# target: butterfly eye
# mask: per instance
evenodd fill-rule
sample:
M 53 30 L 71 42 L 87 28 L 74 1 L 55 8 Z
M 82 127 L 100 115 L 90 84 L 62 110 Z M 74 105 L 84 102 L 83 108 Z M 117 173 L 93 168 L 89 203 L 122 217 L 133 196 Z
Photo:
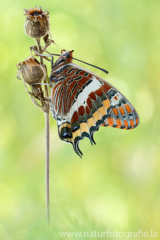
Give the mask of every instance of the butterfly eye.
M 67 52 L 66 52 L 62 54 L 64 55 L 63 56 L 67 57 L 65 58 L 70 58 L 71 57 L 71 53 Z

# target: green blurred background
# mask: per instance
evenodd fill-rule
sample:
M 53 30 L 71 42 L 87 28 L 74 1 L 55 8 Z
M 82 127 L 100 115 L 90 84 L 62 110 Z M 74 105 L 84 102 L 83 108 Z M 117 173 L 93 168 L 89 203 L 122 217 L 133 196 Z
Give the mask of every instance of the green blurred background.
M 2 0 L 0 10 L 0 51 L 1 55 L 0 62 L 0 148 L 0 239 L 7 240 L 17 239 L 36 240 L 60 239 L 58 231 L 108 231 L 137 231 L 141 229 L 148 232 L 152 229 L 160 234 L 159 226 L 160 218 L 160 137 L 159 133 L 160 109 L 159 105 L 160 97 L 160 47 L 159 43 L 160 37 L 159 29 L 160 21 L 160 0 L 147 1 L 122 0 L 118 1 L 108 0 L 63 0 L 41 1 L 29 0 L 20 1 Z M 94 135 L 97 145 L 93 147 L 87 139 L 81 140 L 80 147 L 84 155 L 81 160 L 74 152 L 72 146 L 61 141 L 58 136 L 56 122 L 51 116 L 51 155 L 50 174 L 51 208 L 51 225 L 49 230 L 46 225 L 45 206 L 45 137 L 44 114 L 32 104 L 30 97 L 26 92 L 22 82 L 16 79 L 16 64 L 30 56 L 29 47 L 35 44 L 34 40 L 24 34 L 23 26 L 25 21 L 24 8 L 36 7 L 34 5 L 41 6 L 50 12 L 51 33 L 58 47 L 52 45 L 48 50 L 54 53 L 60 53 L 61 49 L 74 50 L 75 57 L 109 70 L 109 75 L 92 68 L 86 66 L 119 89 L 131 102 L 139 114 L 140 124 L 136 129 L 129 131 L 103 127 Z

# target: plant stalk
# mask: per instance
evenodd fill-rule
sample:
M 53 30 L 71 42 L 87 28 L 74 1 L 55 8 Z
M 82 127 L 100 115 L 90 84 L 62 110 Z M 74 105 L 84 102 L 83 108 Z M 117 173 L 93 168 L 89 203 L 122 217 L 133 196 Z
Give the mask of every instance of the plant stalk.
M 46 168 L 46 175 L 45 173 L 46 177 L 46 211 L 48 226 L 50 223 L 50 185 L 49 176 L 50 170 L 49 172 L 50 156 L 50 127 L 49 112 L 46 112 L 45 115 L 45 126 L 46 142 L 46 159 L 45 164 L 46 162 L 45 170 Z
M 46 188 L 46 212 L 48 226 L 50 223 L 50 185 L 49 176 L 50 170 L 49 172 L 50 156 L 50 117 L 50 110 L 49 103 L 47 102 L 44 104 L 46 105 L 45 118 L 45 130 L 46 148 L 45 166 L 45 170 Z M 41 53 L 42 51 L 41 42 L 40 44 L 40 39 L 36 39 L 38 47 L 39 52 Z M 45 97 L 49 98 L 48 89 L 46 85 L 45 84 L 44 87 Z M 47 71 L 46 67 L 44 65 L 43 59 L 40 55 L 40 63 L 45 69 Z M 44 83 L 47 83 L 47 79 L 45 76 L 44 81 Z M 46 73 L 47 75 L 47 72 Z

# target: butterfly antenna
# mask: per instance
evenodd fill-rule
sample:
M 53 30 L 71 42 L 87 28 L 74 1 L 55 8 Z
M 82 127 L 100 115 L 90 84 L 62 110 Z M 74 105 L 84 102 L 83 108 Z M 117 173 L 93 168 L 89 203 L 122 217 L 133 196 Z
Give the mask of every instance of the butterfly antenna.
M 96 68 L 108 74 L 108 71 L 99 67 L 88 63 L 75 58 L 73 58 L 73 59 L 86 64 Z
M 73 58 L 73 59 L 86 64 L 96 68 L 108 74 L 108 71 L 99 67 L 88 63 L 75 58 Z M 60 56 L 59 54 L 52 54 L 47 51 L 46 52 L 51 55 Z

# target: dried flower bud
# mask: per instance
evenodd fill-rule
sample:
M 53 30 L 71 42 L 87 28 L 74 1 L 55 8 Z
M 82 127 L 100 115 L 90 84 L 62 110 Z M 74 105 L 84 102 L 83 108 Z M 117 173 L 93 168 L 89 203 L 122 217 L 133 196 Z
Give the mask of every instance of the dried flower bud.
M 27 13 L 23 14 L 28 16 L 27 17 L 24 26 L 25 31 L 26 35 L 27 35 L 33 38 L 40 38 L 45 36 L 49 31 L 49 24 L 50 26 L 49 19 L 49 15 L 48 17 L 49 12 L 47 10 L 43 11 L 42 12 L 42 7 L 35 7 L 35 9 L 31 8 L 29 9 L 25 9 L 23 10 Z
M 30 85 L 34 83 L 41 83 L 41 82 L 45 75 L 44 69 L 43 68 L 38 61 L 38 60 L 32 57 L 29 57 L 29 58 L 22 62 L 18 64 L 17 65 L 17 69 L 18 67 L 20 71 L 25 82 L 29 84 Z M 34 85 L 35 87 L 38 85 Z

